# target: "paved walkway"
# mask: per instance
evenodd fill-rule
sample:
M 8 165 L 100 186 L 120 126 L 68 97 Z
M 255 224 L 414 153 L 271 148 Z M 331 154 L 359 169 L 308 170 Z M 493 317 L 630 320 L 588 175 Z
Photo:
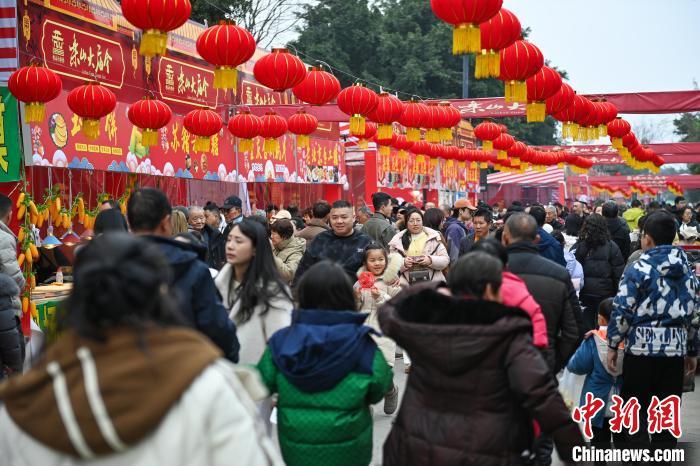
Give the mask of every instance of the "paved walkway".
M 696 392 L 684 394 L 683 398 L 682 415 L 682 422 L 683 436 L 679 441 L 696 443 L 700 442 L 700 393 Z M 373 466 L 381 466 L 382 452 L 383 444 L 391 428 L 395 415 L 388 416 L 383 413 L 383 401 L 374 407 L 374 421 Z M 402 359 L 397 359 L 395 370 L 395 382 L 399 385 L 401 397 L 405 388 L 406 376 L 404 373 L 404 365 Z M 700 465 L 700 460 L 686 460 L 685 464 Z M 563 464 L 555 459 L 552 465 L 557 466 Z M 700 389 L 700 378 L 697 382 L 698 391 Z

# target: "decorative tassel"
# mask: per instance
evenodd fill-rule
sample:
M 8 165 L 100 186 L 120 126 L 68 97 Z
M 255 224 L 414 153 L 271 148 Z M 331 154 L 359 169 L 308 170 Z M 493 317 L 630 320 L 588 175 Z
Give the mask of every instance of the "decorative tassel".
M 493 151 L 493 141 L 489 140 L 484 140 L 482 143 L 482 151 L 486 152 L 490 152 Z
M 480 169 L 488 169 L 488 163 L 486 162 L 480 162 Z
M 459 55 L 469 53 L 478 53 L 481 49 L 481 37 L 478 25 L 468 24 L 461 24 L 453 28 L 453 55 Z
M 384 157 L 389 157 L 391 149 L 390 146 L 385 146 L 381 145 L 383 146 L 379 146 L 379 154 Z
M 436 129 L 428 129 L 425 136 L 425 139 L 427 142 L 434 143 L 440 142 L 440 134 L 438 130 Z
M 479 168 L 479 164 L 475 161 L 472 161 L 470 164 L 470 169 L 477 169 Z
M 482 49 L 480 54 L 476 55 L 475 72 L 475 79 L 495 78 L 500 75 L 500 54 L 491 50 Z
M 214 89 L 237 89 L 237 69 L 234 67 L 229 67 L 225 66 L 216 68 L 214 72 Z
M 238 148 L 240 152 L 251 152 L 253 148 L 253 143 L 252 139 L 239 139 Z
M 365 119 L 362 115 L 356 114 L 351 117 L 350 122 L 350 134 L 354 136 L 361 136 L 365 134 L 366 127 L 365 124 Z
M 533 102 L 527 104 L 526 109 L 526 115 L 528 123 L 533 122 L 542 122 L 545 120 L 546 112 L 546 107 L 545 103 L 541 102 Z
M 297 147 L 300 148 L 308 149 L 309 147 L 309 136 L 307 135 L 297 135 L 297 140 L 296 138 L 297 143 Z
M 366 139 L 360 139 L 358 144 L 360 149 L 367 149 L 369 141 Z
M 603 124 L 598 127 L 598 136 L 601 137 L 607 137 L 608 135 L 607 129 L 607 125 L 606 125 Z
M 143 146 L 148 147 L 155 146 L 158 142 L 158 130 L 148 129 L 142 129 L 142 140 L 141 142 Z
M 39 123 L 43 121 L 45 117 L 45 107 L 43 103 L 39 102 L 25 104 L 25 119 L 27 124 L 32 123 Z
M 564 164 L 565 163 L 561 162 L 557 164 L 557 166 L 559 169 L 563 169 L 564 168 Z
M 510 103 L 516 102 L 526 104 L 527 102 L 527 87 L 525 81 L 509 81 L 505 83 L 505 102 Z
M 266 138 L 264 144 L 264 152 L 268 154 L 276 154 L 279 150 L 279 143 L 277 139 L 271 138 Z
M 530 169 L 530 164 L 526 162 L 522 162 L 521 165 L 521 170 L 522 168 L 525 172 L 526 171 Z
M 520 165 L 521 163 L 521 162 L 520 158 L 516 157 L 515 157 L 511 159 L 511 163 L 515 165 Z
M 407 128 L 406 133 L 407 140 L 411 142 L 416 142 L 420 141 L 420 139 L 421 133 L 420 128 Z
M 96 139 L 99 135 L 99 125 L 100 121 L 93 119 L 82 119 L 82 127 L 81 131 L 83 135 L 87 138 L 92 140 Z
M 206 152 L 210 151 L 211 145 L 211 137 L 206 137 L 196 136 L 194 144 L 194 152 Z
M 497 154 L 497 159 L 500 160 L 506 160 L 507 158 L 507 152 L 502 150 L 499 150 Z
M 378 127 L 377 134 L 377 138 L 386 140 L 391 138 L 393 133 L 393 126 L 390 124 L 380 124 Z
M 444 142 L 452 140 L 453 138 L 452 128 L 440 128 L 439 130 L 439 134 L 440 140 Z
M 140 54 L 147 57 L 152 57 L 158 55 L 164 55 L 166 51 L 167 39 L 167 34 L 155 29 L 145 30 L 141 39 L 140 50 Z
M 623 146 L 622 145 L 622 138 L 612 137 L 611 139 L 611 143 L 613 147 L 619 151 Z

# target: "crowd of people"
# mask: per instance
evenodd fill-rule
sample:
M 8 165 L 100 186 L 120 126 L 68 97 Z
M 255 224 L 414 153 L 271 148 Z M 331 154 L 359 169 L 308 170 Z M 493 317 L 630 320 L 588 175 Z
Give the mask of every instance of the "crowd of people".
M 370 207 L 357 208 L 345 200 L 317 202 L 308 208 L 268 206 L 245 217 L 242 199 L 231 195 L 220 205 L 172 207 L 164 192 L 142 187 L 129 196 L 126 218 L 107 201 L 95 221 L 95 238 L 76 251 L 72 294 L 57 318 L 61 337 L 45 349 L 43 357 L 23 374 L 19 295 L 25 281 L 15 259 L 16 238 L 7 226 L 13 210 L 8 198 L 0 197 L 0 375 L 9 379 L 0 386 L 0 456 L 3 464 L 223 464 L 268 465 L 367 465 L 371 462 L 374 404 L 396 419 L 384 446 L 384 466 L 551 464 L 554 446 L 562 462 L 572 463 L 572 448 L 585 440 L 557 388 L 557 376 L 563 369 L 587 377 L 583 389 L 610 404 L 611 393 L 637 398 L 644 414 L 653 396 L 682 395 L 686 379 L 695 375 L 700 322 L 697 276 L 687 254 L 676 244 L 699 239 L 695 211 L 680 197 L 672 207 L 610 201 L 589 206 L 583 199 L 572 204 L 490 206 L 459 198 L 452 206 L 412 205 L 377 191 Z M 675 445 L 676 438 L 665 432 L 649 436 L 643 423 L 637 434 L 612 436 L 604 414 L 595 417 L 593 443 Z M 408 377 L 402 401 L 393 372 L 400 357 Z M 275 423 L 280 450 L 269 435 Z

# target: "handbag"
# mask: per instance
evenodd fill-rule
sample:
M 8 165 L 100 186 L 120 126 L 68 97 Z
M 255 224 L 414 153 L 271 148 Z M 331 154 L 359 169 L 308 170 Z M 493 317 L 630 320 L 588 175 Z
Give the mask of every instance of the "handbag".
M 410 286 L 417 283 L 428 282 L 432 280 L 432 274 L 430 273 L 430 269 L 423 269 L 419 270 L 412 270 L 408 271 L 408 280 Z

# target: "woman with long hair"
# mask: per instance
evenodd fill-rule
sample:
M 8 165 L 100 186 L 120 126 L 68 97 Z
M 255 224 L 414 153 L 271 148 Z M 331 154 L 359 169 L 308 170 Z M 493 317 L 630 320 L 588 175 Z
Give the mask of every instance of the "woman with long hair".
M 186 327 L 177 311 L 168 286 L 169 265 L 157 246 L 142 238 L 116 233 L 106 233 L 95 238 L 77 254 L 74 271 L 74 287 L 59 320 L 61 336 L 47 348 L 41 360 L 26 375 L 13 378 L 0 389 L 0 447 L 3 463 L 17 466 L 32 465 L 154 465 L 226 464 L 234 457 L 243 464 L 267 465 L 281 463 L 256 414 L 255 405 L 237 375 L 239 369 L 221 358 L 221 352 L 203 335 Z M 265 389 L 245 384 L 261 394 Z
M 583 307 L 583 323 L 585 331 L 595 329 L 597 321 L 597 311 L 599 303 L 606 298 L 617 295 L 618 284 L 624 270 L 625 261 L 619 247 L 611 239 L 605 218 L 597 214 L 592 214 L 586 218 L 580 231 L 577 243 L 570 249 L 578 262 L 583 266 L 584 276 L 584 283 L 579 295 L 580 300 Z
M 293 305 L 290 291 L 279 275 L 265 228 L 257 220 L 245 219 L 232 229 L 226 244 L 226 264 L 216 278 L 215 283 L 222 296 L 224 304 L 230 309 L 230 318 L 236 323 L 238 339 L 241 345 L 240 356 L 240 364 L 254 364 L 258 362 L 264 351 L 268 340 L 276 331 L 290 324 Z

